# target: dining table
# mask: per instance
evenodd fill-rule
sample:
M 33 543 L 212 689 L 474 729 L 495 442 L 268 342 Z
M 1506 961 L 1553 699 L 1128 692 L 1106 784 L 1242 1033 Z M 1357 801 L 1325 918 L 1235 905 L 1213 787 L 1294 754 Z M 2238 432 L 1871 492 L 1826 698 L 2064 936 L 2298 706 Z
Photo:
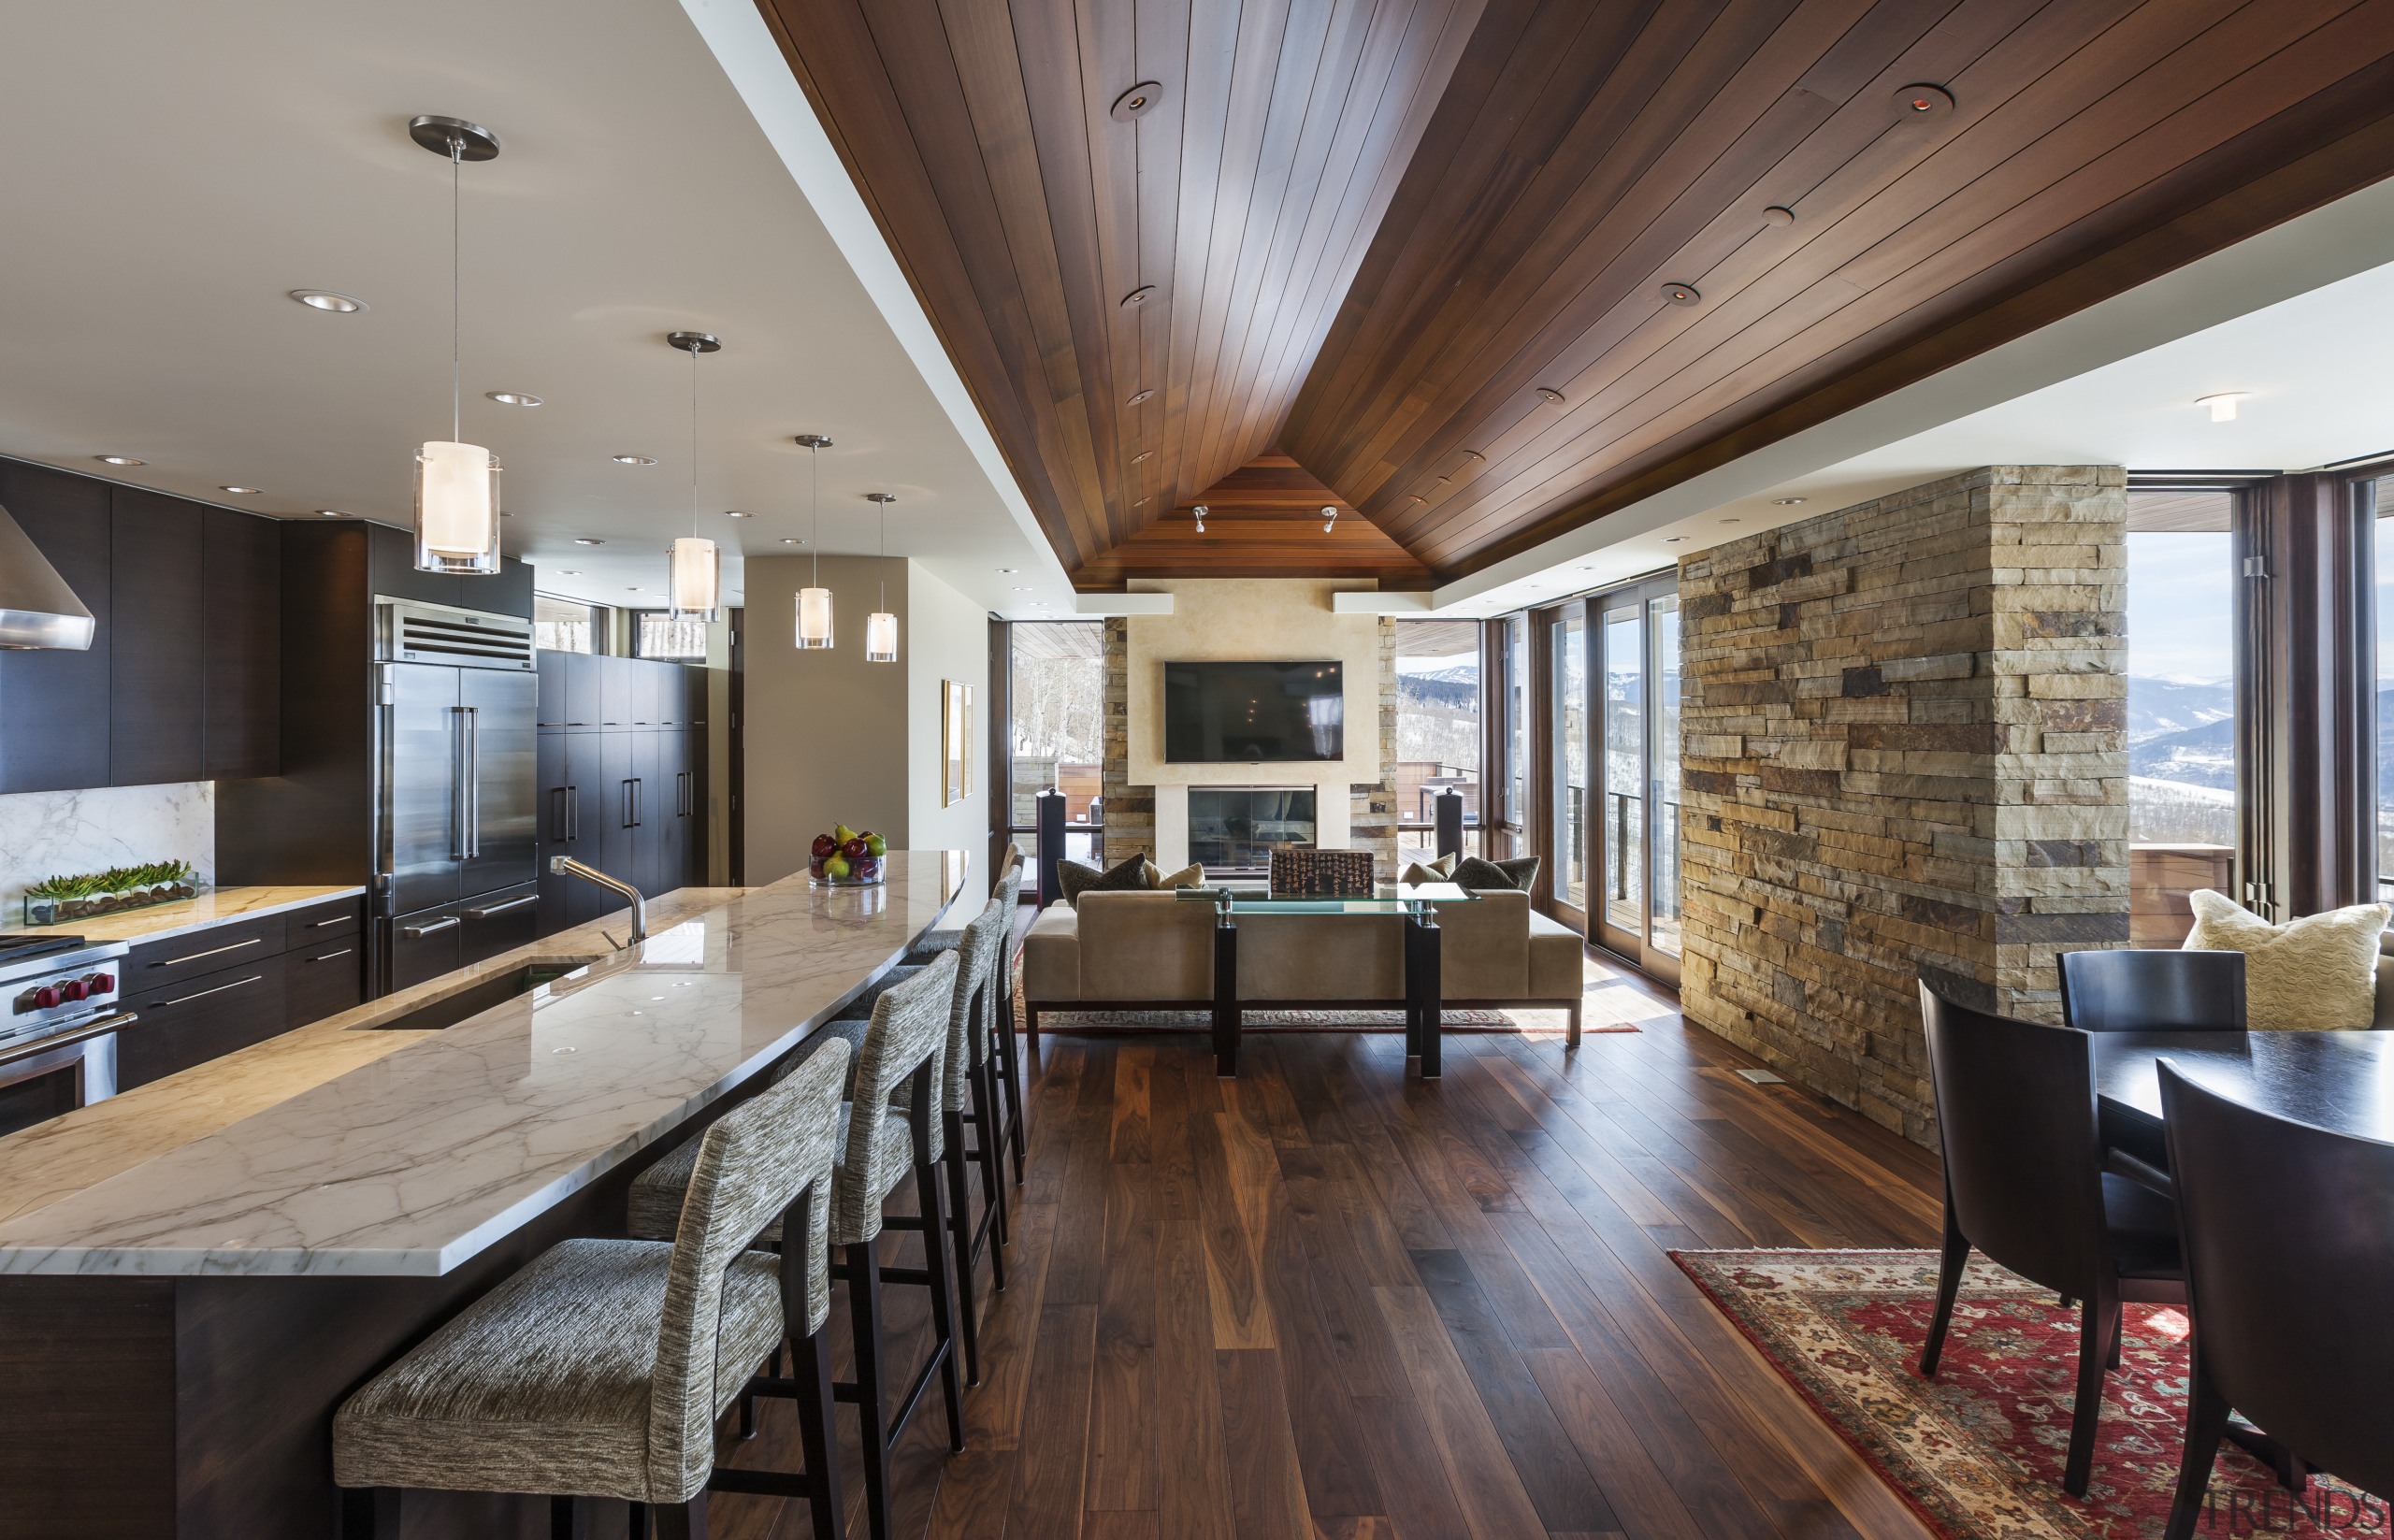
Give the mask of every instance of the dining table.
M 2248 1106 L 2332 1131 L 2394 1144 L 2394 1031 L 2358 1029 L 2324 1031 L 2110 1031 L 2090 1034 L 2095 1086 L 2107 1136 L 2116 1133 L 2155 1153 L 2160 1151 L 2163 1125 L 2157 1062 L 2166 1058 L 2190 1078 Z

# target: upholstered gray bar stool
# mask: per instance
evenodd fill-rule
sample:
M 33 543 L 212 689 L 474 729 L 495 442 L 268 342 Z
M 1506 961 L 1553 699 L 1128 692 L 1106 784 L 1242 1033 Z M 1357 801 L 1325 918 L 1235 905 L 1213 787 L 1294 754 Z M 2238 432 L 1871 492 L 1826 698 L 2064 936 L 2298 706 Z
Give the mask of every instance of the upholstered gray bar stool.
M 993 1231 L 1003 1245 L 1005 1223 L 999 1151 L 994 1137 L 984 1134 L 968 1144 L 965 1127 L 995 1128 L 996 1067 L 990 1060 L 988 998 L 1009 920 L 1002 889 L 960 933 L 961 944 L 949 954 L 958 963 L 951 997 L 940 1112 L 944 1132 L 941 1162 L 947 1189 L 947 1242 L 954 1256 L 966 1383 L 980 1383 L 974 1264 Z M 825 1029 L 858 1043 L 868 1023 L 851 1016 L 834 1022 Z M 978 1164 L 984 1199 L 979 1221 L 972 1219 L 970 1170 Z M 922 1222 L 914 1216 L 891 1216 L 886 1221 L 890 1228 L 915 1229 Z M 993 1284 L 1004 1288 L 1002 1253 L 993 1256 Z M 901 964 L 892 974 L 910 977 L 917 971 Z
M 830 1183 L 829 1242 L 845 1255 L 829 1274 L 848 1285 L 858 1380 L 832 1383 L 833 1398 L 858 1406 L 870 1533 L 875 1540 L 887 1540 L 887 1448 L 904 1432 L 935 1374 L 942 1380 L 951 1450 L 964 1447 L 957 1358 L 952 1264 L 947 1247 L 927 1243 L 922 1270 L 883 1265 L 874 1244 L 885 1226 L 883 1203 L 912 1171 L 929 1235 L 945 1231 L 945 1192 L 938 1170 L 944 1145 L 939 1110 L 946 1040 L 946 1015 L 959 958 L 951 952 L 879 996 L 855 1057 Z M 902 1393 L 895 1416 L 887 1415 L 880 1288 L 886 1282 L 922 1286 L 930 1291 L 934 1342 L 930 1352 Z M 635 1235 L 652 1233 L 679 1205 L 697 1157 L 687 1144 L 660 1159 L 632 1182 L 627 1223 Z M 796 1076 L 828 1054 L 845 1071 L 851 1061 L 842 1036 L 821 1031 L 778 1074 Z M 790 1394 L 789 1383 L 765 1377 L 749 1383 L 753 1393 Z M 760 1240 L 779 1238 L 769 1229 Z
M 998 1139 L 1012 1153 L 1016 1185 L 1025 1181 L 1025 1128 L 1023 1116 L 1023 1084 L 1019 1067 L 1016 1024 L 1015 921 L 1026 871 L 1017 847 L 1008 846 L 1013 857 L 1000 876 L 998 890 L 1007 920 L 1001 929 L 994 982 L 986 993 L 988 1020 L 996 1058 L 994 1076 L 1003 1099 Z
M 904 964 L 918 965 L 927 963 L 941 952 L 951 951 L 960 944 L 964 928 L 928 930 L 913 943 L 901 960 Z M 998 880 L 1002 881 L 1009 872 L 1017 874 L 1017 893 L 1018 898 L 1020 871 L 1023 855 L 1018 843 L 1009 842 L 1001 857 Z
M 345 1490 L 344 1534 L 396 1540 L 401 1488 L 550 1494 L 553 1530 L 570 1533 L 573 1497 L 621 1498 L 653 1510 L 667 1540 L 704 1535 L 706 1488 L 808 1496 L 817 1536 L 841 1535 L 836 1445 L 830 1434 L 830 1381 L 821 1329 L 829 1311 L 829 1234 L 846 1044 L 839 1043 L 713 1124 L 689 1148 L 685 1202 L 676 1209 L 671 1242 L 572 1239 L 551 1248 L 354 1393 L 337 1412 L 332 1428 L 334 1476 Z M 786 1337 L 796 1353 L 805 1474 L 714 1471 L 714 1421 Z M 749 1249 L 768 1227 L 805 1238 L 797 1257 Z

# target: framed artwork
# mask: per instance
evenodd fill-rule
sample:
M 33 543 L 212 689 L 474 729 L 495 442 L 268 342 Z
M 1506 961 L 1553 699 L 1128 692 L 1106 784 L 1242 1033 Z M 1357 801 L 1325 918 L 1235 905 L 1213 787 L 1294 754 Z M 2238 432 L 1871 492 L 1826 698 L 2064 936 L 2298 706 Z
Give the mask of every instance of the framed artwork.
M 941 682 L 943 793 L 943 805 L 953 805 L 970 795 L 973 685 L 945 679 Z

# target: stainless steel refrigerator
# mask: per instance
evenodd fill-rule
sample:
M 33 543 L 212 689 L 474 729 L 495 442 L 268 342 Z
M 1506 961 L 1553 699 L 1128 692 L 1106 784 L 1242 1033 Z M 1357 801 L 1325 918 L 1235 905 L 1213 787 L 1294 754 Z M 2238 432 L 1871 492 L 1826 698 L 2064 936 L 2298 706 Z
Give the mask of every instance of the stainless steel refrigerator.
M 537 668 L 531 623 L 522 618 L 384 597 L 377 602 L 376 903 L 385 990 L 407 986 L 535 939 L 539 932 L 535 796 Z

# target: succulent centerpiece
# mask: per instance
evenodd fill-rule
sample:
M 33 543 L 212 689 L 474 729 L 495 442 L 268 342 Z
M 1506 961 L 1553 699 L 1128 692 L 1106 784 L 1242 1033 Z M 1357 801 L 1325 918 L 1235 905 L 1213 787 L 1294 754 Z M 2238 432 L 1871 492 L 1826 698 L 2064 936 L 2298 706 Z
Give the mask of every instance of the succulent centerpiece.
M 67 923 L 149 906 L 195 898 L 205 887 L 189 861 L 176 860 L 123 867 L 80 875 L 54 875 L 26 888 L 23 900 L 23 922 L 34 927 Z

